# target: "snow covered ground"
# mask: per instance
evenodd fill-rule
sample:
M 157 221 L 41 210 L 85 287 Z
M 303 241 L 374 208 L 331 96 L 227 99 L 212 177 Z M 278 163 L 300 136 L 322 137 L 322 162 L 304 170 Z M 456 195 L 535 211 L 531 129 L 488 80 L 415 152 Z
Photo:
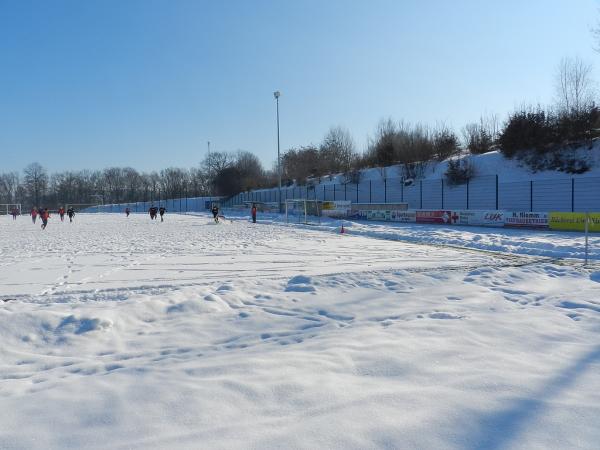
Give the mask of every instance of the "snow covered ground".
M 598 448 L 600 429 L 600 267 L 583 268 L 580 261 L 552 259 L 558 256 L 581 257 L 581 234 L 349 223 L 349 234 L 337 234 L 335 221 L 315 228 L 236 220 L 215 226 L 207 216 L 166 216 L 166 223 L 152 222 L 144 215 L 78 215 L 73 225 L 52 219 L 44 232 L 23 217 L 15 222 L 0 217 L 0 381 L 0 449 L 94 448 L 345 449 L 391 448 L 466 449 Z M 511 255 L 483 252 L 474 248 L 515 252 Z M 445 243 L 474 249 L 444 247 Z

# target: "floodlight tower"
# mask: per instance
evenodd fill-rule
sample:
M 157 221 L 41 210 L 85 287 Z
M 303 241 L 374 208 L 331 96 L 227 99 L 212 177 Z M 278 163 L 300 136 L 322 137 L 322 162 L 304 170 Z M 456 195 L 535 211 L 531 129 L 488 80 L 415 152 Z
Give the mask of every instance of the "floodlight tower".
M 279 212 L 282 213 L 281 191 L 282 185 L 281 170 L 280 147 L 280 141 L 279 118 L 279 103 L 280 91 L 275 91 L 274 96 L 276 100 L 277 122 L 277 156 L 278 178 L 278 194 Z

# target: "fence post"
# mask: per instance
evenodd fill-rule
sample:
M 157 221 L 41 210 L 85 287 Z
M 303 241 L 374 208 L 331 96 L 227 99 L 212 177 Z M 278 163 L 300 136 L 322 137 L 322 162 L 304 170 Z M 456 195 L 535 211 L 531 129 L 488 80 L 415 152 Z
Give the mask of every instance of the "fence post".
M 590 220 L 588 211 L 587 213 L 586 211 L 585 218 L 585 261 L 584 265 L 587 266 L 588 264 L 589 244 L 588 240 L 589 224 Z
M 533 180 L 531 180 L 530 183 L 530 212 L 533 212 Z
M 387 178 L 384 178 L 384 203 L 387 203 Z
M 401 180 L 401 201 L 403 204 L 404 200 L 404 182 L 405 181 Z
M 323 185 L 323 201 L 325 201 L 326 197 L 326 185 Z
M 333 187 L 333 201 L 337 200 L 336 199 L 336 184 L 334 184 Z
M 497 173 L 495 177 L 496 191 L 496 199 L 495 197 L 496 203 L 496 210 L 500 209 L 499 208 L 499 181 Z
M 424 208 L 423 207 L 423 182 L 424 181 L 420 180 L 420 209 Z
M 347 201 L 347 183 L 345 183 L 344 186 L 344 201 Z
M 466 187 L 466 208 L 468 211 L 469 207 L 470 199 L 469 197 L 470 193 L 469 184 L 469 180 L 467 180 Z
M 574 196 L 575 180 L 576 179 L 572 178 L 571 183 L 571 212 L 574 212 Z
M 359 182 L 357 182 L 356 187 L 356 203 L 359 203 Z
M 441 182 L 441 208 L 443 211 L 444 207 L 444 181 L 442 177 Z
M 369 180 L 369 203 L 372 203 L 372 182 L 373 181 Z

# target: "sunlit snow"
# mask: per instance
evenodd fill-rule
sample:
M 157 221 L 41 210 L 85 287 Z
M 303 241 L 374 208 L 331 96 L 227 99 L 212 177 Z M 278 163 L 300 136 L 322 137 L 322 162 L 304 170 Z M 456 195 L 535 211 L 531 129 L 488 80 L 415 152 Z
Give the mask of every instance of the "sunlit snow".
M 45 232 L 25 218 L 0 218 L 0 449 L 92 448 L 351 449 L 387 448 L 464 449 L 598 448 L 600 437 L 600 267 L 583 268 L 580 260 L 563 260 L 556 257 L 581 256 L 582 236 L 576 233 L 541 233 L 348 223 L 346 234 L 338 234 L 335 224 L 307 227 L 234 220 L 215 225 L 208 216 L 167 215 L 164 223 L 149 220 L 146 215 L 79 215 L 71 225 L 52 218 Z M 443 244 L 507 251 L 513 255 L 450 247 Z

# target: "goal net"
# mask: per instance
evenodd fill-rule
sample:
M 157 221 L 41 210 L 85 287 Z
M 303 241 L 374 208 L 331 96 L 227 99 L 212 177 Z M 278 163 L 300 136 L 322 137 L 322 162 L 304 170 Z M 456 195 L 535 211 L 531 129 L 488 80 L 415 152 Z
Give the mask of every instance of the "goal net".
M 286 223 L 292 223 L 315 224 L 320 224 L 320 209 L 318 200 L 298 199 L 296 200 L 286 200 L 285 206 Z
M 19 203 L 14 203 L 12 204 L 0 204 L 0 215 L 11 215 L 14 209 L 17 211 L 18 215 L 21 215 L 21 204 Z

